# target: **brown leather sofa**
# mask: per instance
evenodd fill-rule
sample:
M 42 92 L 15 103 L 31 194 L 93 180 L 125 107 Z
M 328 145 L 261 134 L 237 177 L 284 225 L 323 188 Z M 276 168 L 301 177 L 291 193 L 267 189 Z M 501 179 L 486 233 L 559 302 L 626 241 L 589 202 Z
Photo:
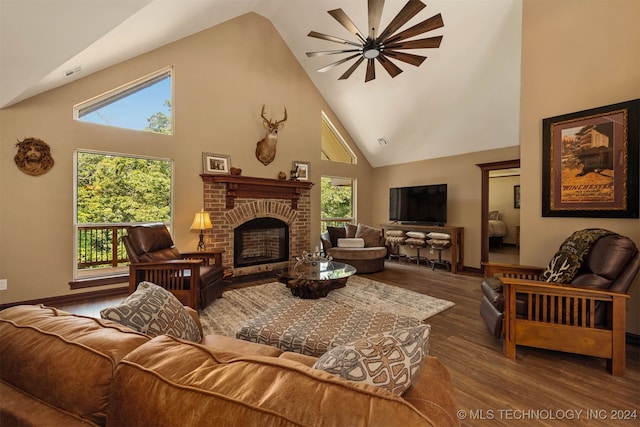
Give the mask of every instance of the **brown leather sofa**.
M 317 359 L 295 353 L 283 352 L 276 348 L 222 336 L 208 335 L 198 344 L 167 336 L 151 338 L 110 321 L 75 315 L 42 306 L 17 306 L 0 311 L 0 426 L 145 426 L 182 427 L 211 425 L 220 426 L 452 426 L 459 425 L 449 375 L 446 369 L 436 358 L 427 357 L 411 387 L 400 397 L 378 387 L 350 382 L 310 367 Z M 197 312 L 188 310 L 199 326 Z
M 222 295 L 224 288 L 224 269 L 222 265 L 222 250 L 187 252 L 180 252 L 175 246 L 168 229 L 162 223 L 153 225 L 133 226 L 127 228 L 127 235 L 123 236 L 123 241 L 130 261 L 129 292 L 133 293 L 140 282 L 147 281 L 155 283 L 171 291 L 182 303 L 195 309 L 206 306 Z
M 384 262 L 387 255 L 387 248 L 383 239 L 381 230 L 373 228 L 361 224 L 355 225 L 349 224 L 343 227 L 328 227 L 326 232 L 321 234 L 321 240 L 325 255 L 330 255 L 335 261 L 345 263 L 354 266 L 358 273 L 374 273 L 384 270 Z M 343 238 L 349 239 L 362 238 L 365 247 L 340 247 L 338 241 Z

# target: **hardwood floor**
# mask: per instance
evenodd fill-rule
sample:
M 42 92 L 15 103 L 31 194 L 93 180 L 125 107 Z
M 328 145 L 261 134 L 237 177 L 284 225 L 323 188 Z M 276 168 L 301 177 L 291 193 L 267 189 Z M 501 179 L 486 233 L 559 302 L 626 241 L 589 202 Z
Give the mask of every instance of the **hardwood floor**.
M 364 276 L 390 284 L 455 302 L 455 306 L 430 318 L 427 322 L 432 325 L 431 340 L 431 354 L 439 358 L 447 367 L 451 375 L 463 426 L 574 426 L 640 426 L 640 346 L 627 344 L 626 376 L 622 378 L 610 376 L 603 359 L 523 347 L 518 347 L 516 360 L 503 357 L 501 342 L 493 339 L 478 312 L 481 296 L 479 275 L 462 273 L 454 275 L 442 270 L 433 271 L 423 265 L 404 264 L 387 261 L 385 271 Z M 109 298 L 103 300 L 59 307 L 69 311 L 96 316 L 102 308 L 118 302 L 123 298 Z M 625 416 L 634 418 L 619 420 Z
M 512 264 L 519 264 L 519 249 L 514 246 L 516 245 L 505 245 L 507 244 L 496 247 L 493 247 L 489 249 L 488 259 L 490 262 Z

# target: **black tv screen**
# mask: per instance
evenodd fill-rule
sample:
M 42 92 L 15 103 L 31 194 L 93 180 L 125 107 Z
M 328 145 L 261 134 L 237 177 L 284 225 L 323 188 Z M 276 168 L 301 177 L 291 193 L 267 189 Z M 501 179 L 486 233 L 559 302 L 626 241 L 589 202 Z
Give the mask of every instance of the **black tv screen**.
M 447 184 L 440 184 L 436 185 L 429 185 L 406 187 L 390 188 L 389 201 L 389 220 L 404 223 L 415 223 L 433 225 L 444 225 L 447 221 Z

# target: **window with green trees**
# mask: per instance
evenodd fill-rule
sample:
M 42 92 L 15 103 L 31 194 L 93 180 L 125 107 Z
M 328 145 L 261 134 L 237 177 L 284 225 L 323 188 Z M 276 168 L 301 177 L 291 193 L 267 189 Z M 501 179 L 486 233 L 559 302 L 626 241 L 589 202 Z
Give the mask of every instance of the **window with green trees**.
M 120 273 L 119 267 L 127 262 L 126 252 L 121 242 L 126 226 L 139 223 L 164 223 L 171 227 L 173 212 L 173 194 L 172 187 L 173 165 L 172 160 L 117 154 L 86 151 L 76 151 L 75 211 L 77 270 L 76 278 L 116 273 Z
M 74 106 L 74 118 L 80 121 L 168 135 L 173 135 L 172 96 L 172 68 L 167 68 L 144 77 Z
M 354 179 L 350 178 L 323 176 L 321 179 L 321 232 L 324 232 L 328 226 L 341 226 L 345 224 L 354 222 Z

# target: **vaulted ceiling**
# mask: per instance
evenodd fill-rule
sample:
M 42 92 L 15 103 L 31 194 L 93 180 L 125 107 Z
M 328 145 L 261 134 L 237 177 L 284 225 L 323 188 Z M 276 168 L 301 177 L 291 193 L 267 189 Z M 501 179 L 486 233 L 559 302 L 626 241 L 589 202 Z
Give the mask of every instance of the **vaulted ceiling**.
M 365 64 L 361 65 L 347 80 L 338 80 L 351 63 L 344 64 L 322 74 L 315 70 L 344 57 L 337 55 L 308 58 L 304 52 L 341 49 L 343 45 L 306 36 L 312 30 L 356 42 L 355 36 L 326 12 L 340 7 L 365 34 L 368 20 L 366 0 L 25 0 L 0 0 L 0 109 L 210 27 L 247 12 L 256 12 L 270 20 L 371 164 L 376 167 L 518 145 L 519 126 L 522 0 L 433 0 L 404 26 L 401 31 L 440 12 L 445 26 L 414 38 L 444 36 L 440 48 L 407 51 L 429 58 L 418 67 L 397 61 L 403 72 L 393 78 L 378 64 L 375 79 L 365 83 Z M 380 26 L 385 27 L 402 8 L 408 0 L 386 0 Z M 385 138 L 388 145 L 379 145 L 378 138 Z

